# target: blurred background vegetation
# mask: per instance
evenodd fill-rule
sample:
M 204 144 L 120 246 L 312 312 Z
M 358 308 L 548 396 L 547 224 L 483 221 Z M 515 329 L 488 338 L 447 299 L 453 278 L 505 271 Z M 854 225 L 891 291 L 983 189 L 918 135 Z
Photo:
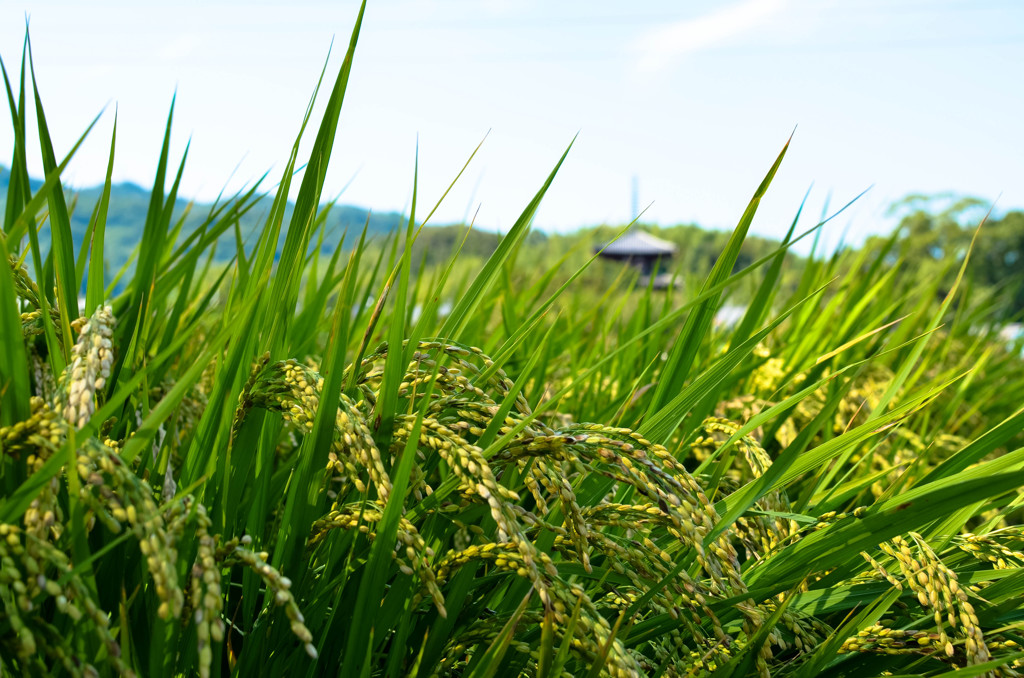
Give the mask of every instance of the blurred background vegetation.
M 957 274 L 953 262 L 963 259 L 977 225 L 987 214 L 989 203 L 979 198 L 948 193 L 936 195 L 910 195 L 890 206 L 889 214 L 899 219 L 895 244 L 884 259 L 888 266 L 904 265 L 923 274 L 924 279 L 943 278 L 938 294 L 945 295 Z M 1014 210 L 988 217 L 975 248 L 967 274 L 975 303 L 985 302 L 993 321 L 1018 323 L 1024 314 L 1024 211 Z M 702 228 L 699 224 L 656 225 L 641 222 L 633 226 L 678 246 L 670 268 L 680 288 L 706 277 L 731 236 L 729 231 Z M 106 232 L 107 281 L 123 268 L 133 270 L 133 249 L 138 245 L 149 202 L 150 190 L 128 182 L 112 185 Z M 460 246 L 459 267 L 473 268 L 497 248 L 501 235 L 493 230 L 450 224 L 426 228 L 413 246 L 413 270 L 443 265 Z M 612 241 L 624 226 L 603 224 L 567 233 L 530 232 L 519 256 L 547 269 L 562 260 L 564 272 L 579 269 L 601 245 Z M 329 255 L 339 241 L 348 249 L 355 243 L 352 236 L 345 243 L 341 235 L 359 233 L 365 225 L 371 248 L 389 247 L 406 218 L 397 212 L 376 213 L 357 206 L 335 204 L 321 213 L 326 226 L 322 250 Z M 234 256 L 239 238 L 249 253 L 272 201 L 267 197 L 238 217 L 238 232 L 223 235 L 214 254 L 214 262 L 227 263 Z M 80 245 L 103 188 L 99 186 L 67 193 L 76 248 Z M 214 206 L 178 198 L 174 220 L 185 237 L 199 227 Z M 750 234 L 744 242 L 733 271 L 738 271 L 776 250 L 780 241 Z M 585 282 L 603 289 L 632 272 L 615 262 L 597 261 L 585 274 Z M 790 251 L 780 285 L 791 293 L 801 277 L 806 258 Z M 870 236 L 860 247 L 844 246 L 840 249 L 877 253 L 887 246 L 890 236 Z M 0 203 L 5 201 L 11 171 L 0 165 Z M 751 292 L 742 288 L 733 291 L 733 303 L 746 304 Z M 42 244 L 47 244 L 48 229 L 39 233 Z M 563 283 L 565 278 L 553 277 L 551 285 Z M 38 190 L 41 180 L 33 180 L 32 191 Z M 288 203 L 288 217 L 294 205 Z

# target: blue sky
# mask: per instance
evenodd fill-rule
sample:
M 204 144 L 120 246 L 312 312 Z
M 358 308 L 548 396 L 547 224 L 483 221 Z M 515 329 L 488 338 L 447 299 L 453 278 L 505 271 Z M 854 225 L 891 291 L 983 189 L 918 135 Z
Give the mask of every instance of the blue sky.
M 549 231 L 630 220 L 634 176 L 646 221 L 731 228 L 794 127 L 794 143 L 753 227 L 755 232 L 776 236 L 785 231 L 806 189 L 814 183 L 808 209 L 815 217 L 829 198 L 835 207 L 873 184 L 867 197 L 833 224 L 830 238 L 847 231 L 852 239 L 892 228 L 885 207 L 907 193 L 953 191 L 998 201 L 997 211 L 1024 207 L 1024 2 L 897 0 L 729 0 L 721 2 L 530 0 L 370 0 L 325 192 L 330 197 L 350 183 L 341 201 L 380 210 L 403 209 L 409 201 L 417 136 L 419 140 L 421 205 L 435 202 L 489 129 L 483 148 L 434 218 L 436 222 L 459 221 L 479 208 L 478 223 L 487 228 L 509 228 L 577 131 L 580 136 L 537 217 L 536 225 Z M 150 183 L 172 94 L 178 91 L 173 148 L 179 153 L 193 140 L 181 193 L 204 200 L 253 180 L 269 169 L 273 178 L 285 161 L 333 37 L 328 78 L 335 75 L 357 10 L 357 2 L 81 2 L 6 0 L 0 4 L 0 53 L 9 72 L 16 69 L 28 13 L 39 86 L 59 155 L 106 104 L 118 105 L 116 179 Z M 74 186 L 102 181 L 114 111 L 111 105 L 66 175 Z M 9 162 L 12 138 L 0 131 L 0 162 Z

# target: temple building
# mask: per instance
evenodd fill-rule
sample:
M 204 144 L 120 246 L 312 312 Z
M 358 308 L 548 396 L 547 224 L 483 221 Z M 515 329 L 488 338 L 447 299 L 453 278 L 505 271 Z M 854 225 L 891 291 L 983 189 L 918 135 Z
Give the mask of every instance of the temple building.
M 672 258 L 677 250 L 676 245 L 642 231 L 631 231 L 608 245 L 594 248 L 604 258 L 624 262 L 637 268 L 641 275 L 638 285 L 645 286 L 651 283 L 651 275 L 655 275 L 653 286 L 656 289 L 665 289 L 672 284 L 673 276 L 668 270 Z

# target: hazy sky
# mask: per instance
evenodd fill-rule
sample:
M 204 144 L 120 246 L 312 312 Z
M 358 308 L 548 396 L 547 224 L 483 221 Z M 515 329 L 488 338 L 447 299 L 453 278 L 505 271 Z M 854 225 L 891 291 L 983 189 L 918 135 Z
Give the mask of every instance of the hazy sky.
M 509 228 L 578 130 L 580 135 L 538 215 L 536 225 L 551 230 L 630 220 L 634 176 L 646 220 L 666 225 L 688 222 L 731 228 L 794 127 L 794 142 L 753 229 L 774 236 L 786 229 L 807 187 L 815 184 L 808 209 L 816 217 L 830 193 L 835 206 L 874 184 L 867 198 L 836 222 L 831 237 L 890 229 L 884 206 L 909 192 L 953 191 L 998 200 L 997 211 L 1024 206 L 1024 2 L 973 0 L 728 0 L 721 2 L 554 0 L 369 0 L 325 193 L 330 198 L 354 177 L 341 201 L 381 210 L 404 209 L 410 197 L 416 139 L 419 135 L 421 205 L 436 201 L 488 129 L 491 135 L 433 221 L 459 221 L 479 205 L 480 226 Z M 16 73 L 28 14 L 37 76 L 58 156 L 66 151 L 91 119 L 108 103 L 119 106 L 115 179 L 151 183 L 171 96 L 177 90 L 173 148 L 179 156 L 190 136 L 192 143 L 181 194 L 206 200 L 270 171 L 274 184 L 284 164 L 333 37 L 327 79 L 334 80 L 357 10 L 356 1 L 84 2 L 0 0 L 0 53 L 10 75 Z M 111 104 L 66 175 L 75 187 L 102 182 L 114 110 Z M 0 125 L 0 163 L 9 163 L 12 141 L 7 123 Z

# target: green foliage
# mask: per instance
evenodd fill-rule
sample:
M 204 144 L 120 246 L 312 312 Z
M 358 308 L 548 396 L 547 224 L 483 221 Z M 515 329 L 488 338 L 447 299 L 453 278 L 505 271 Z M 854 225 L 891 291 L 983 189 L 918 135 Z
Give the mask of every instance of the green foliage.
M 67 192 L 65 198 L 68 204 L 71 234 L 76 248 L 89 239 L 94 216 L 103 204 L 105 191 L 107 195 L 106 208 L 105 274 L 108 281 L 125 265 L 133 266 L 139 243 L 139 225 L 145 223 L 150 201 L 150 191 L 133 183 L 116 183 Z M 324 206 L 322 214 L 327 232 L 332 236 L 327 242 L 327 254 L 341 233 L 360 230 L 366 224 L 369 234 L 386 238 L 395 231 L 403 218 L 398 213 L 375 213 L 358 207 L 331 203 Z M 201 229 L 215 205 L 192 202 L 179 198 L 173 202 L 172 223 L 176 225 L 181 237 L 191 236 Z M 263 197 L 237 216 L 237 226 L 249 252 L 265 220 L 271 198 Z M 224 237 L 213 256 L 217 262 L 228 263 L 236 249 L 233 237 Z M 0 163 L 0 204 L 6 203 L 11 175 L 11 170 Z M 49 231 L 45 230 L 40 236 L 42 248 L 49 248 Z M 289 219 L 295 206 L 289 202 L 285 208 L 285 217 Z M 28 180 L 34 192 L 39 190 L 40 181 Z
M 14 675 L 685 676 L 1019 675 L 1024 602 L 1024 372 L 1019 346 L 1008 346 L 971 292 L 972 259 L 987 253 L 984 229 L 972 249 L 951 226 L 936 245 L 932 226 L 827 259 L 793 257 L 799 218 L 781 245 L 745 234 L 766 179 L 733 234 L 722 234 L 716 254 L 700 249 L 720 236 L 686 228 L 657 232 L 678 242 L 691 278 L 662 292 L 639 284 L 636 271 L 595 259 L 592 247 L 619 234 L 603 228 L 568 237 L 531 235 L 530 222 L 565 157 L 564 153 L 506 237 L 422 226 L 416 167 L 412 169 L 414 202 L 402 236 L 371 244 L 365 223 L 341 236 L 321 195 L 362 19 L 361 10 L 343 63 L 332 82 L 308 159 L 298 153 L 313 108 L 310 101 L 274 197 L 248 190 L 183 219 L 176 194 L 184 162 L 169 157 L 170 115 L 152 192 L 136 197 L 142 243 L 119 285 L 95 270 L 118 247 L 117 190 L 107 179 L 95 210 L 67 205 L 59 175 L 78 145 L 58 162 L 31 78 L 6 79 L 15 147 L 0 242 L 0 671 Z M 28 181 L 24 143 L 31 109 L 46 153 L 44 183 Z M 725 302 L 754 302 L 736 326 L 720 320 Z M 87 303 L 81 316 L 68 295 L 84 283 Z M 929 255 L 942 276 L 904 262 Z M 286 202 L 293 175 L 301 181 L 295 205 Z M 221 239 L 244 244 L 218 259 Z M 75 213 L 91 215 L 78 232 Z
M 975 227 L 984 220 L 983 236 L 976 244 L 968 274 L 975 284 L 974 296 L 978 305 L 988 299 L 993 314 L 1004 320 L 1024 318 L 1024 211 L 1009 211 L 995 219 L 985 213 L 991 206 L 977 198 L 946 195 L 927 196 L 912 195 L 893 205 L 890 212 L 902 215 L 899 227 L 901 237 L 898 248 L 885 263 L 893 265 L 898 254 L 904 265 L 920 269 L 923 275 L 942 278 L 942 284 L 937 293 L 944 294 L 950 288 L 955 272 L 947 265 L 950 261 L 963 256 L 971 241 Z M 874 237 L 865 244 L 864 248 L 877 251 L 883 241 Z

